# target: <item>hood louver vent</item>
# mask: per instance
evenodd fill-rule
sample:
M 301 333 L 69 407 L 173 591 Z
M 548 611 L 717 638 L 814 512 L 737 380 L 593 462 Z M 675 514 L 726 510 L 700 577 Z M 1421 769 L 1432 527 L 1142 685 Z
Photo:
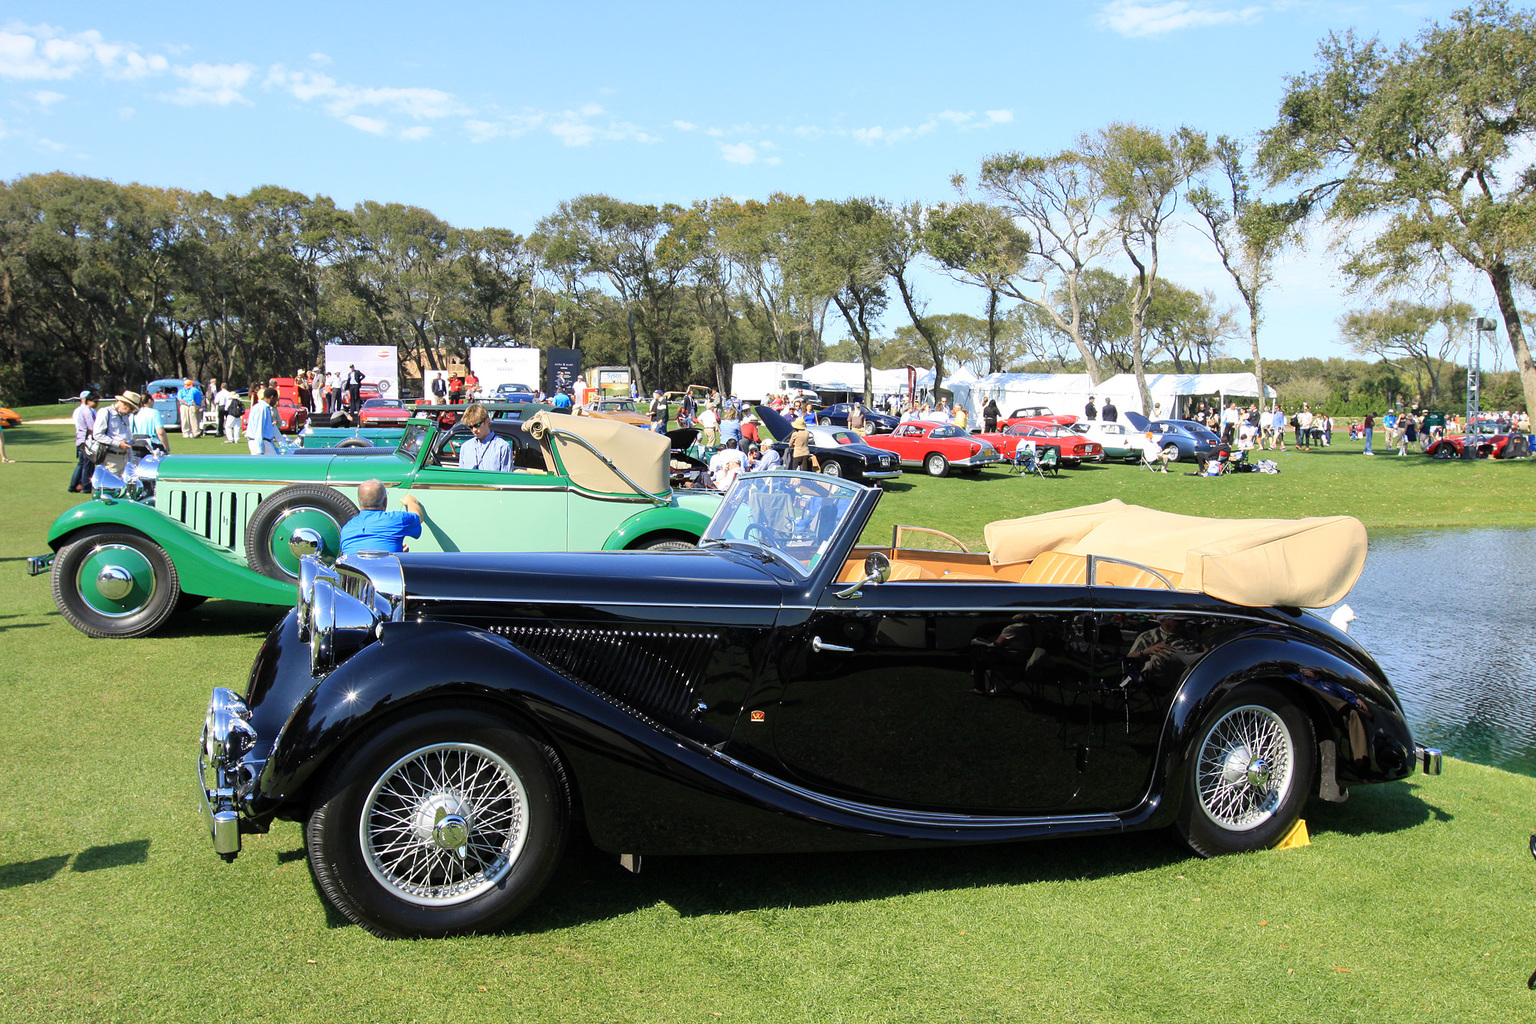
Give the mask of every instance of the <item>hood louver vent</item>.
M 558 669 L 586 685 L 624 701 L 639 710 L 660 716 L 683 718 L 691 713 L 694 693 L 719 638 L 717 634 L 696 631 L 614 630 L 544 626 L 500 626 L 492 629 L 534 657 Z

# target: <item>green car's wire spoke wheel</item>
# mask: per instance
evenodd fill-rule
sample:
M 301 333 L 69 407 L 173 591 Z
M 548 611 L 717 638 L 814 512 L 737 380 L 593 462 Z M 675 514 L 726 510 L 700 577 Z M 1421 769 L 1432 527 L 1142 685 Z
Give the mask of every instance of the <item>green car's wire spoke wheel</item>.
M 83 533 L 60 550 L 54 561 L 51 583 L 54 598 L 62 616 L 83 633 L 96 638 L 143 636 L 157 629 L 177 608 L 181 594 L 176 569 L 162 548 L 141 534 L 99 529 Z
M 245 531 L 246 562 L 253 570 L 278 580 L 298 580 L 299 558 L 290 551 L 289 543 L 294 531 L 302 528 L 316 531 L 321 536 L 324 554 L 333 559 L 339 552 L 341 527 L 357 513 L 357 508 L 349 499 L 331 487 L 314 484 L 300 484 L 284 488 L 265 498 L 251 517 Z
M 449 706 L 405 716 L 361 738 L 341 754 L 319 788 L 304 831 L 311 869 L 324 896 L 346 917 L 379 936 L 426 937 L 494 930 L 512 919 L 542 890 L 557 865 L 569 826 L 571 797 L 566 774 L 552 748 L 482 708 Z
M 1189 847 L 1204 856 L 1269 848 L 1284 838 L 1293 827 L 1315 782 L 1314 743 L 1310 719 L 1285 696 L 1268 686 L 1252 685 L 1239 688 L 1212 711 L 1197 733 L 1188 757 L 1185 790 L 1178 825 Z

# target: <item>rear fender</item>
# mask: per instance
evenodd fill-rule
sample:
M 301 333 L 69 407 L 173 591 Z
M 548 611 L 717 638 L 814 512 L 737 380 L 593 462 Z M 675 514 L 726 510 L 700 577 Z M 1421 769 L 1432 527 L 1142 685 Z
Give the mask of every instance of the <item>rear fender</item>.
M 141 534 L 163 548 L 175 566 L 181 590 L 189 594 L 238 600 L 271 605 L 291 605 L 297 600 L 294 584 L 275 580 L 248 569 L 242 558 L 144 504 L 120 499 L 97 499 L 75 506 L 59 516 L 50 529 L 47 542 L 56 553 L 84 529 L 103 527 Z
M 696 542 L 708 525 L 710 518 L 695 510 L 673 506 L 647 508 L 629 518 L 613 531 L 603 546 L 603 550 L 622 550 L 630 548 L 650 535 L 661 533 L 674 534 L 685 534 Z
M 1411 735 L 1398 710 L 1398 703 L 1382 681 L 1356 664 L 1303 639 L 1270 635 L 1240 636 L 1213 651 L 1199 663 L 1181 685 L 1165 724 L 1149 794 L 1163 793 L 1162 799 L 1150 798 L 1134 819 L 1172 821 L 1184 789 L 1179 783 L 1187 769 L 1186 751 L 1214 708 L 1236 689 L 1248 683 L 1263 683 L 1289 695 L 1312 720 L 1317 742 L 1335 744 L 1337 782 L 1379 782 L 1405 778 L 1415 767 Z

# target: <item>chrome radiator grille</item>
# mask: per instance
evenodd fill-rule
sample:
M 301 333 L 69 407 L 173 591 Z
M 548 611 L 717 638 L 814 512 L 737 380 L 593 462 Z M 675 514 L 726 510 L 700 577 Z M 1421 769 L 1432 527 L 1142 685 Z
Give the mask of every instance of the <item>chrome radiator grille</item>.
M 693 697 L 720 636 L 714 633 L 693 631 L 601 629 L 548 626 L 496 626 L 491 631 L 505 637 L 522 650 L 588 686 L 615 697 L 646 713 L 683 718 L 692 711 Z

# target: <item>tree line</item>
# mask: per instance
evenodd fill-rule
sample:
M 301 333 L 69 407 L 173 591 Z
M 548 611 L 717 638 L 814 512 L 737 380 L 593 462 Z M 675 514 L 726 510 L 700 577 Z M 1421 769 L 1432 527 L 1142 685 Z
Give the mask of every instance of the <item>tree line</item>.
M 420 207 L 370 201 L 342 210 L 331 200 L 270 185 L 225 197 L 51 173 L 0 183 L 0 394 L 13 401 L 48 400 L 91 380 L 115 388 L 163 375 L 248 381 L 315 364 L 325 343 L 396 345 L 423 370 L 440 369 L 475 346 L 581 347 L 587 364 L 627 364 L 643 388 L 703 383 L 728 391 L 734 362 L 773 359 L 811 364 L 827 357 L 933 368 L 941 380 L 961 364 L 983 373 L 1027 368 L 1085 372 L 1097 383 L 1118 372 L 1147 373 L 1244 367 L 1286 392 L 1325 390 L 1336 401 L 1448 403 L 1465 382 L 1453 359 L 1465 348 L 1471 310 L 1454 297 L 1457 276 L 1476 272 L 1491 284 L 1515 365 L 1512 407 L 1536 400 L 1536 379 L 1516 295 L 1533 287 L 1536 169 L 1530 162 L 1536 113 L 1536 25 L 1529 13 L 1486 0 L 1394 48 L 1344 32 L 1321 42 L 1315 69 L 1289 79 L 1276 122 L 1248 142 L 1183 126 L 1168 132 L 1120 122 L 1086 134 L 1056 154 L 1000 153 L 953 179 L 954 198 L 938 203 L 792 197 L 650 205 L 590 194 L 563 201 L 526 236 L 500 228 L 459 229 Z M 1341 336 L 1374 361 L 1265 361 L 1260 337 L 1279 258 L 1317 223 L 1341 238 L 1341 265 L 1366 302 L 1340 319 Z M 1199 231 L 1226 271 L 1237 303 L 1169 281 L 1161 256 L 1174 233 Z M 981 316 L 932 312 L 921 287 L 927 269 L 976 287 Z

